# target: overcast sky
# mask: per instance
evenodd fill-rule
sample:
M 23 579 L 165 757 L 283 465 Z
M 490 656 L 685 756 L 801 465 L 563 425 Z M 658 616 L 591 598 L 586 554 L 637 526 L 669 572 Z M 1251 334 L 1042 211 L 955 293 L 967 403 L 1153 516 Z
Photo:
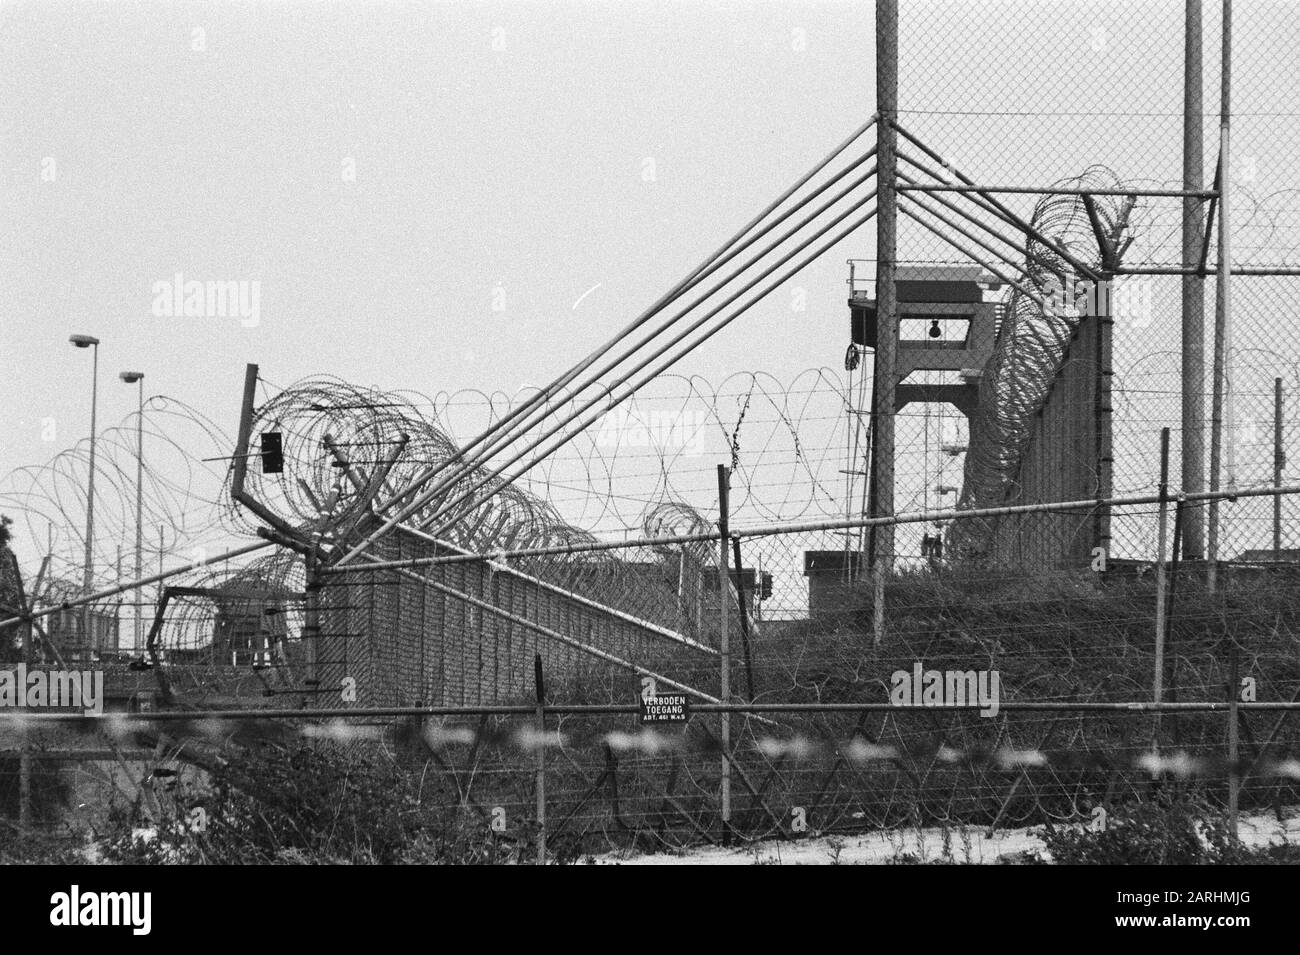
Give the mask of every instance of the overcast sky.
M 148 394 L 176 395 L 234 433 L 244 362 L 254 361 L 276 385 L 321 371 L 384 388 L 506 390 L 547 381 L 654 299 L 874 111 L 873 5 L 865 2 L 729 3 L 38 3 L 0 5 L 0 467 L 41 462 L 87 433 L 90 356 L 66 343 L 72 332 L 100 337 L 100 425 L 118 423 L 135 409 L 135 391 L 115 380 L 121 369 L 144 370 Z M 1178 175 L 1182 3 L 903 3 L 903 118 L 977 176 L 1044 182 L 1102 160 L 1130 177 L 1168 179 Z M 792 282 L 807 296 L 800 311 L 786 288 L 681 366 L 713 378 L 757 369 L 790 381 L 807 367 L 839 366 L 847 339 L 844 259 L 872 254 L 873 234 L 852 238 Z M 1269 111 L 1295 109 L 1297 4 L 1240 4 L 1240 87 L 1243 145 L 1268 183 L 1295 185 L 1296 122 L 1282 123 Z M 260 282 L 258 321 L 155 315 L 156 283 L 187 279 Z M 1217 3 L 1206 3 L 1207 105 L 1217 102 Z
M 89 356 L 65 343 L 74 331 L 98 335 L 105 378 L 127 367 L 146 371 L 149 391 L 176 394 L 233 428 L 244 362 L 256 360 L 269 380 L 283 383 L 320 370 L 390 387 L 514 389 L 553 376 L 664 290 L 873 110 L 863 59 L 872 25 L 861 4 L 708 7 L 697 4 L 40 4 L 0 6 L 0 133 L 5 141 L 0 199 L 0 273 L 4 318 L 4 454 L 24 462 L 43 457 L 39 420 L 52 415 L 75 433 L 86 429 Z M 724 353 L 748 366 L 802 369 L 843 353 L 843 260 L 813 282 L 819 305 L 800 317 L 799 335 L 762 318 L 732 336 Z M 192 279 L 261 281 L 260 323 L 155 317 L 153 284 L 179 272 Z M 114 421 L 132 409 L 135 395 L 111 379 L 102 388 L 102 416 Z M 40 178 L 46 156 L 58 163 L 55 182 Z M 795 27 L 807 32 L 807 49 L 790 49 Z

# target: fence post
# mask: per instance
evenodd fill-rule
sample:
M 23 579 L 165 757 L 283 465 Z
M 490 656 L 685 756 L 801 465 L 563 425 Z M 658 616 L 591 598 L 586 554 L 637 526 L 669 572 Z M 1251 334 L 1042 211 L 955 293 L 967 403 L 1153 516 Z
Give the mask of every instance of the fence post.
M 1165 570 L 1168 506 L 1167 500 L 1170 439 L 1170 429 L 1166 427 L 1161 430 L 1161 461 L 1160 466 L 1158 536 L 1156 563 L 1155 651 L 1153 682 L 1153 702 L 1160 703 L 1163 698 L 1164 644 L 1166 585 Z
M 1200 275 L 1183 275 L 1181 281 L 1181 488 L 1187 494 L 1205 490 L 1205 413 L 1204 400 L 1205 278 Z M 1185 9 L 1184 42 L 1183 189 L 1188 192 L 1200 192 L 1203 188 L 1203 37 L 1201 0 L 1186 0 Z M 1204 238 L 1204 207 L 1201 200 L 1190 196 L 1183 199 L 1181 236 L 1182 262 L 1197 262 Z M 1198 559 L 1204 555 L 1204 523 L 1201 511 L 1194 509 L 1185 514 L 1185 548 L 1189 559 Z
M 898 0 L 876 0 L 877 177 L 877 251 L 876 255 L 877 339 L 874 360 L 872 426 L 873 517 L 892 517 L 895 512 L 895 449 L 896 371 L 898 340 L 898 319 L 896 277 L 897 233 L 896 131 L 898 79 Z M 874 645 L 879 646 L 883 638 L 885 578 L 893 572 L 895 528 L 889 523 L 875 529 L 873 604 Z
M 750 643 L 750 615 L 744 579 L 745 573 L 742 558 L 740 535 L 732 538 L 733 550 L 737 572 L 737 599 L 739 610 L 740 628 L 748 694 L 747 698 L 750 703 L 755 702 L 755 693 L 753 677 L 753 664 Z M 761 572 L 758 576 L 757 585 L 761 594 L 762 583 Z
M 1230 650 L 1229 674 L 1228 723 L 1227 753 L 1228 759 L 1228 795 L 1229 831 L 1234 840 L 1238 838 L 1238 812 L 1240 785 L 1240 779 L 1238 763 L 1239 755 L 1239 696 L 1238 692 L 1239 680 L 1239 657 L 1237 645 L 1234 638 Z
M 546 810 L 545 787 L 545 742 L 544 685 L 541 653 L 535 653 L 534 668 L 536 703 L 536 778 L 535 782 L 537 834 L 537 865 L 546 865 Z
M 1274 443 L 1273 466 L 1273 487 L 1278 490 L 1282 485 L 1282 472 L 1285 462 L 1285 455 L 1283 449 L 1283 403 L 1282 380 L 1279 376 L 1274 383 Z M 1279 493 L 1273 496 L 1273 552 L 1275 561 L 1280 560 L 1281 542 L 1281 519 L 1282 499 Z
M 1231 253 L 1230 183 L 1231 179 L 1230 148 L 1230 109 L 1232 29 L 1232 1 L 1223 0 L 1220 130 L 1218 168 L 1215 187 L 1218 194 L 1218 253 L 1212 393 L 1210 491 L 1219 491 L 1225 429 L 1227 433 L 1227 459 L 1226 466 L 1228 489 L 1235 490 L 1235 445 L 1231 364 L 1231 299 L 1230 295 Z M 1218 557 L 1220 530 L 1218 498 L 1209 504 L 1209 535 L 1207 541 L 1207 585 L 1211 594 L 1218 593 Z
M 1176 603 L 1176 596 L 1180 561 L 1183 550 L 1183 531 L 1188 511 L 1181 493 L 1175 504 L 1173 538 L 1171 552 L 1171 562 L 1167 590 L 1167 596 L 1163 609 L 1163 629 L 1160 635 L 1162 658 L 1164 649 L 1171 643 L 1172 618 Z M 1154 715 L 1153 748 L 1158 751 L 1161 728 L 1161 714 L 1158 710 Z M 1161 687 L 1160 692 L 1161 698 L 1156 702 L 1163 702 L 1164 690 L 1164 674 L 1165 666 L 1162 659 L 1159 678 Z M 1171 681 L 1170 694 L 1175 702 L 1177 697 L 1177 684 L 1175 679 Z M 1173 724 L 1176 736 L 1178 723 L 1176 719 Z M 1177 672 L 1175 656 L 1174 677 Z
M 728 542 L 729 532 L 729 471 L 724 465 L 718 465 L 720 553 L 719 564 L 719 607 L 720 698 L 723 703 L 730 703 L 730 668 L 728 622 L 729 591 L 730 587 Z M 724 711 L 721 715 L 721 729 L 720 740 L 722 749 L 720 790 L 723 845 L 730 845 L 731 837 L 730 723 L 730 713 Z

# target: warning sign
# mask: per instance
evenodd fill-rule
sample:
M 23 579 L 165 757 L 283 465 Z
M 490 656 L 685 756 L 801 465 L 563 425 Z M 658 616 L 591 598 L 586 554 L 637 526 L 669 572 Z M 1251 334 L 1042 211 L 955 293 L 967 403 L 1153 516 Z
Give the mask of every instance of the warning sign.
M 658 695 L 643 695 L 640 699 L 640 723 L 685 723 L 690 718 L 688 697 L 684 694 L 660 694 Z

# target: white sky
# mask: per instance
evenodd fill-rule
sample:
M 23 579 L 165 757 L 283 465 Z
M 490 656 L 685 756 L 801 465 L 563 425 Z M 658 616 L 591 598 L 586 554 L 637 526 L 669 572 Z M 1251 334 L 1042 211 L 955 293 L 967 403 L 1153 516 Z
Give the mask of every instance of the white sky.
M 74 331 L 100 336 L 100 426 L 117 424 L 135 409 L 136 392 L 116 380 L 120 369 L 144 370 L 148 394 L 174 395 L 234 434 L 244 362 L 255 361 L 275 384 L 322 372 L 390 389 L 514 391 L 550 379 L 652 301 L 875 109 L 872 3 L 716 3 L 38 3 L 0 3 L 0 470 L 44 461 L 88 432 L 89 354 L 66 343 Z M 1170 179 L 1178 174 L 1182 0 L 1139 3 L 903 3 L 902 119 L 978 178 L 1042 183 L 1104 161 L 1128 178 Z M 790 381 L 810 367 L 839 367 L 848 335 L 844 259 L 871 256 L 873 234 L 849 240 L 790 284 L 806 291 L 806 311 L 793 310 L 791 289 L 775 295 L 677 369 L 717 380 L 737 371 L 760 371 Z M 1239 151 L 1253 157 L 1263 191 L 1296 186 L 1299 4 L 1239 3 Z M 261 322 L 153 317 L 153 284 L 180 272 L 188 278 L 261 281 Z M 1217 105 L 1218 4 L 1206 2 L 1206 106 Z M 937 251 L 918 231 L 904 232 L 904 250 Z M 355 161 L 356 182 L 343 182 L 342 162 Z M 507 308 L 491 310 L 496 288 Z

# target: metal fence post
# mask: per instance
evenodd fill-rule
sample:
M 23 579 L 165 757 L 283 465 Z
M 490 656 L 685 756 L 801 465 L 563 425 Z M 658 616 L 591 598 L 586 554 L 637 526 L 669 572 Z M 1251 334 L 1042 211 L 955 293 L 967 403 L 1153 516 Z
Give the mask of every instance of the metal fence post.
M 1273 465 L 1273 487 L 1277 489 L 1282 487 L 1282 473 L 1285 462 L 1285 454 L 1283 448 L 1283 403 L 1282 380 L 1279 376 L 1274 382 L 1274 442 Z M 1273 496 L 1273 553 L 1275 561 L 1280 560 L 1281 542 L 1281 524 L 1282 496 L 1278 494 Z
M 1238 765 L 1239 753 L 1239 656 L 1235 638 L 1230 649 L 1229 679 L 1227 752 L 1228 762 L 1228 796 L 1229 830 L 1233 840 L 1238 838 L 1240 778 Z
M 1188 274 L 1181 277 L 1181 406 L 1181 456 L 1182 490 L 1192 494 L 1205 489 L 1204 385 L 1205 281 L 1202 276 Z M 1184 39 L 1183 187 L 1189 193 L 1203 190 L 1203 86 L 1202 0 L 1186 0 Z M 1201 199 L 1188 196 L 1182 202 L 1182 263 L 1187 264 L 1197 262 L 1204 238 L 1202 220 L 1204 211 Z M 1204 553 L 1204 522 L 1200 512 L 1194 509 L 1185 514 L 1184 546 L 1189 559 L 1199 559 Z
M 898 73 L 898 0 L 876 0 L 877 170 L 877 246 L 876 255 L 877 331 L 873 383 L 872 445 L 874 516 L 894 516 L 896 374 L 898 319 L 896 292 L 897 199 L 896 132 Z M 879 646 L 884 632 L 884 580 L 892 573 L 895 535 L 893 525 L 883 524 L 875 536 L 873 596 L 874 606 L 874 643 Z
M 736 591 L 739 610 L 740 629 L 749 702 L 755 701 L 755 691 L 753 673 L 753 663 L 750 645 L 750 618 L 749 599 L 746 595 L 745 572 L 742 556 L 740 535 L 732 537 L 733 550 L 737 575 Z M 761 573 L 756 580 L 757 593 L 761 595 L 762 591 Z
M 1164 642 L 1166 586 L 1165 565 L 1168 507 L 1168 482 L 1170 439 L 1170 429 L 1166 427 L 1161 430 L 1161 456 L 1159 494 L 1159 518 L 1156 566 L 1155 647 L 1153 682 L 1153 702 L 1161 703 L 1163 696 Z
M 728 544 L 729 530 L 729 471 L 724 465 L 717 465 L 719 493 L 719 607 L 720 699 L 725 703 L 730 703 L 730 672 L 728 620 L 729 588 L 730 581 Z M 729 845 L 731 840 L 730 713 L 724 711 L 721 715 L 721 771 L 720 790 L 723 845 Z
M 545 731 L 544 684 L 541 653 L 535 653 L 534 670 L 536 701 L 536 775 L 535 780 L 537 835 L 537 865 L 546 865 L 546 808 L 545 785 Z
M 1210 491 L 1219 491 L 1221 487 L 1221 466 L 1225 465 L 1223 452 L 1226 430 L 1227 454 L 1226 469 L 1228 490 L 1235 490 L 1235 448 L 1231 368 L 1231 299 L 1230 295 L 1231 255 L 1230 183 L 1231 179 L 1230 150 L 1230 117 L 1232 0 L 1223 0 L 1220 132 L 1217 186 L 1218 192 L 1218 252 L 1212 396 Z M 1218 592 L 1220 528 L 1220 507 L 1217 499 L 1211 499 L 1209 507 L 1209 532 L 1207 542 L 1207 582 L 1210 593 Z

